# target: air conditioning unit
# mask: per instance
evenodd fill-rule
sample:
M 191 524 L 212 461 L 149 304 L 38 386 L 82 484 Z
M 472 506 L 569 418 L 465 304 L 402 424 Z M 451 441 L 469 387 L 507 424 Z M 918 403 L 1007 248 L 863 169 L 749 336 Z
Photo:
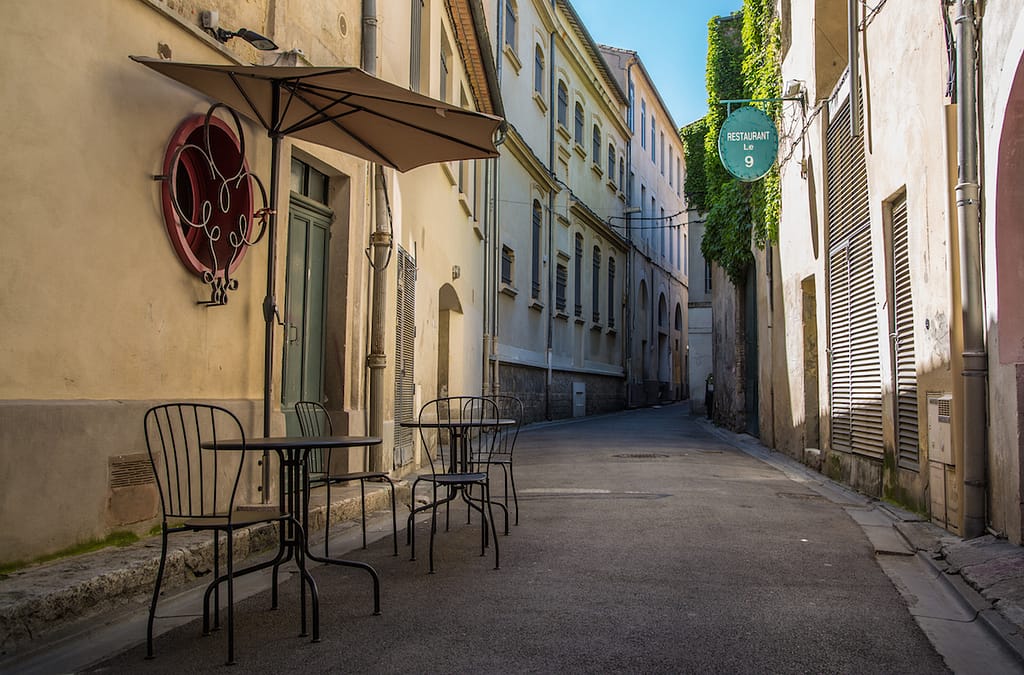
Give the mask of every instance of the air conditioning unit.
M 928 442 L 929 460 L 933 462 L 939 462 L 950 465 L 954 463 L 953 456 L 951 428 L 951 411 L 952 395 L 948 393 L 927 394 L 928 409 Z

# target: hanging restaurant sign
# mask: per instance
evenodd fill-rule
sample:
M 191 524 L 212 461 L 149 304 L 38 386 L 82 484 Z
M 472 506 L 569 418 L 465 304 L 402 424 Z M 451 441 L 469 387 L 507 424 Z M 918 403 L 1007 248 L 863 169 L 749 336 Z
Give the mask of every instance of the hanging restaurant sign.
M 778 150 L 778 135 L 775 125 L 766 113 L 754 107 L 746 106 L 737 109 L 730 114 L 723 124 L 718 139 L 718 148 L 722 164 L 727 171 L 741 181 L 750 182 L 758 180 L 767 174 L 777 158 Z
M 237 289 L 238 281 L 232 276 L 248 249 L 261 239 L 266 229 L 269 212 L 266 192 L 259 178 L 250 172 L 246 161 L 243 131 L 238 116 L 226 106 L 217 103 L 204 115 L 195 115 L 186 119 L 173 134 L 166 150 L 162 174 L 154 178 L 162 182 L 161 199 L 166 229 L 173 247 L 184 266 L 211 287 L 210 300 L 197 303 L 208 306 L 219 306 L 227 303 L 229 291 Z M 212 113 L 221 107 L 231 116 L 233 127 Z M 254 213 L 254 198 L 261 199 L 261 208 Z

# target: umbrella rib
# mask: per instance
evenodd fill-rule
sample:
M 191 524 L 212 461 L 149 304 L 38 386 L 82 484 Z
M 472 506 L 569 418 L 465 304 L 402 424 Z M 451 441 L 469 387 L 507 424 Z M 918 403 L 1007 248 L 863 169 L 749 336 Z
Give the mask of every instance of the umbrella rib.
M 265 118 L 258 107 L 249 95 L 245 88 L 243 88 L 237 74 L 232 71 L 229 76 L 238 91 L 248 104 L 251 111 L 258 119 L 261 124 L 268 130 L 273 130 L 272 126 Z

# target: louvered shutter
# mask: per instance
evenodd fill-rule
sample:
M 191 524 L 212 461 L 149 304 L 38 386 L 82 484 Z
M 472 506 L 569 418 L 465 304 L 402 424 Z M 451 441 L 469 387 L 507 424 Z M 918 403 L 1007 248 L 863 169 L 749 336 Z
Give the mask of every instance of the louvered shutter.
M 829 323 L 830 389 L 833 448 L 881 459 L 883 454 L 880 360 L 879 356 L 868 192 L 863 137 L 852 137 L 849 128 L 850 103 L 846 101 L 830 122 L 826 137 L 826 213 L 829 243 L 828 317 Z
M 415 340 L 415 292 L 416 270 L 414 259 L 403 249 L 398 246 L 397 269 L 397 305 L 395 398 L 394 453 L 393 464 L 395 468 L 403 466 L 411 462 L 413 458 L 413 429 L 402 427 L 400 423 L 414 420 L 415 414 L 414 356 Z
M 908 214 L 906 195 L 892 203 L 892 248 L 893 282 L 892 293 L 893 319 L 893 346 L 896 395 L 896 432 L 899 466 L 916 471 L 919 467 L 919 420 L 917 374 L 914 344 L 912 288 L 910 269 Z

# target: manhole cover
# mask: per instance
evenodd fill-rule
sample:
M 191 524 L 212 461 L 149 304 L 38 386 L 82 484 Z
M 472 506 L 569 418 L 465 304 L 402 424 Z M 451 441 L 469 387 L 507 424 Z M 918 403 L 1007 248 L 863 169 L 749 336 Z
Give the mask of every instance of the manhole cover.
M 612 456 L 616 458 L 635 459 L 652 459 L 667 458 L 670 456 L 666 454 L 650 453 L 626 453 L 622 454 L 617 454 Z

